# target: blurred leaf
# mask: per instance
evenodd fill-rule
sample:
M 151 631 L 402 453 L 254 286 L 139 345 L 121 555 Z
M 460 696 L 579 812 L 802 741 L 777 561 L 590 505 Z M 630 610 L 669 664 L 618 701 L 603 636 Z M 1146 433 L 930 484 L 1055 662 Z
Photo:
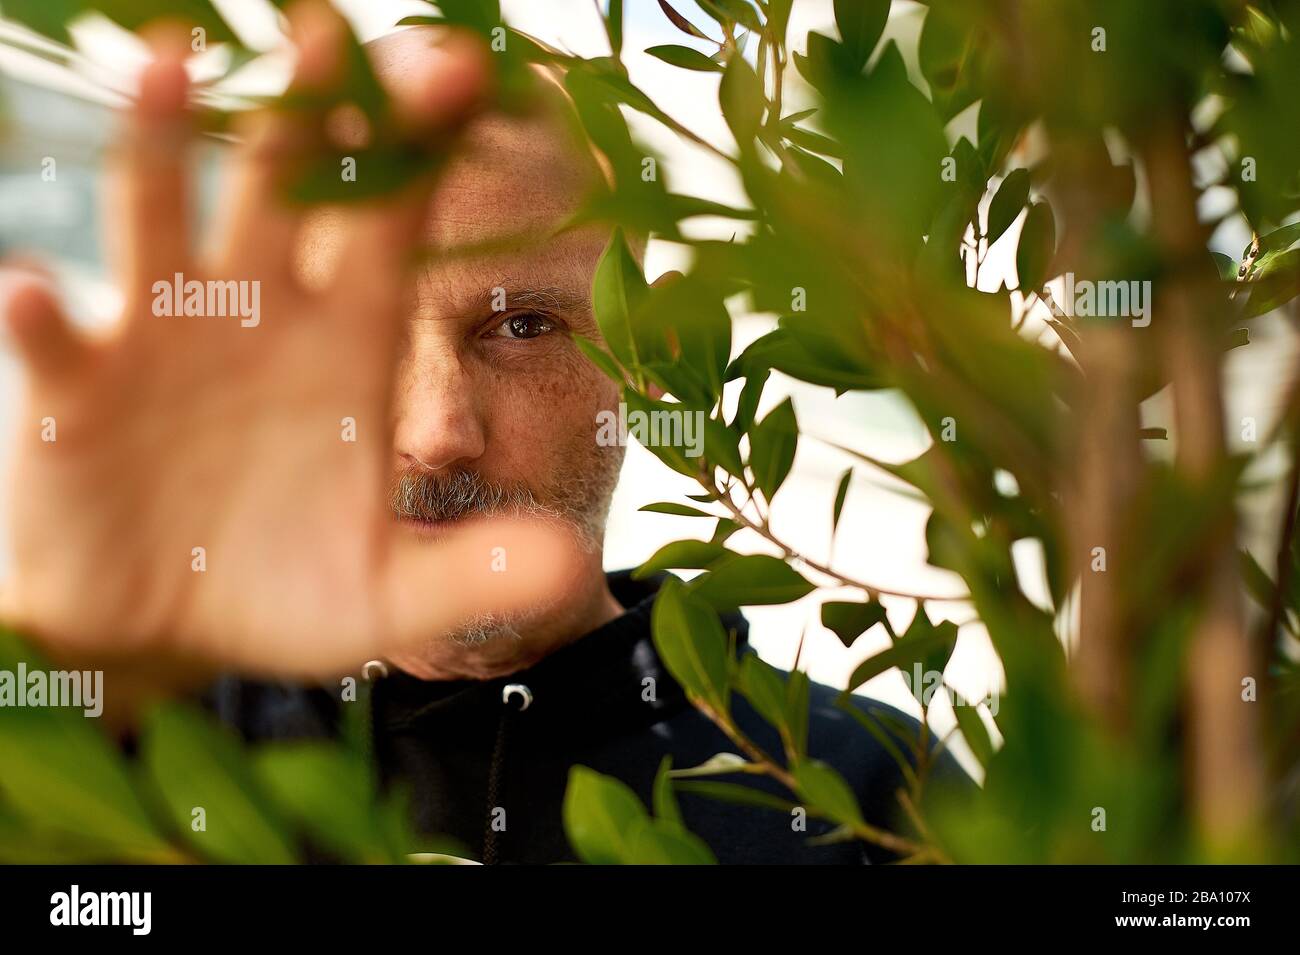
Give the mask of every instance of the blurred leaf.
M 1267 254 L 1288 251 L 1295 243 L 1300 242 L 1300 221 L 1277 229 L 1260 237 L 1258 255 L 1262 257 Z
M 754 771 L 755 766 L 736 753 L 728 752 L 722 752 L 716 754 L 703 763 L 693 767 L 671 770 L 670 775 L 675 779 L 680 779 Z
M 660 45 L 645 49 L 646 53 L 672 65 L 689 70 L 701 72 L 723 72 L 724 68 L 702 52 L 689 47 L 678 45 Z
M 838 361 L 829 361 L 820 354 L 814 355 L 810 350 L 807 342 L 794 333 L 789 326 L 783 326 L 753 341 L 730 365 L 727 372 L 728 380 L 745 375 L 752 369 L 762 369 L 781 372 L 802 381 L 833 388 L 838 391 L 851 390 L 869 390 L 884 387 L 885 383 L 878 371 L 854 364 L 850 356 L 841 353 Z
M 1217 271 L 1221 280 L 1226 281 L 1235 281 L 1239 267 L 1237 261 L 1230 256 L 1219 252 L 1212 252 L 1212 257 L 1215 263 Z
M 907 631 L 891 646 L 867 659 L 854 670 L 844 693 L 850 692 L 874 677 L 895 667 L 906 669 L 916 663 L 921 663 L 924 672 L 935 671 L 942 672 L 956 642 L 957 628 L 951 621 L 944 621 L 938 626 L 932 625 L 923 606 L 919 606 Z
M 745 381 L 737 406 L 732 426 L 743 434 L 749 430 L 753 422 L 757 407 L 761 399 L 762 392 L 770 375 L 770 369 L 760 369 L 756 368 L 747 373 Z
M 218 863 L 287 864 L 295 861 L 295 852 L 282 824 L 257 782 L 252 768 L 234 734 L 194 709 L 175 704 L 160 705 L 145 723 L 142 741 L 143 761 L 171 816 L 174 827 L 201 855 Z M 195 832 L 193 810 L 204 809 L 206 830 Z
M 976 705 L 963 701 L 954 700 L 953 710 L 958 726 L 972 753 L 983 768 L 987 769 L 994 752 L 992 741 Z
M 661 761 L 655 779 L 653 791 L 654 809 L 655 816 L 661 819 L 681 825 L 682 821 L 680 810 L 673 790 L 672 771 L 672 759 L 671 755 L 665 755 Z
M 611 380 L 620 385 L 625 384 L 625 378 L 620 367 L 610 354 L 594 342 L 575 333 L 571 333 L 571 338 L 582 353 L 600 370 Z
M 1240 553 L 1240 565 L 1246 590 L 1260 607 L 1271 610 L 1276 587 L 1271 577 L 1248 550 L 1242 549 Z
M 757 135 L 764 110 L 764 101 L 762 85 L 752 68 L 742 56 L 734 53 L 728 60 L 719 88 L 719 100 L 724 117 L 742 151 L 748 149 Z
M 825 111 L 826 131 L 844 145 L 844 175 L 859 203 L 842 212 L 873 223 L 873 234 L 878 234 L 887 249 L 911 248 L 930 222 L 941 194 L 940 162 L 949 153 L 942 122 L 931 103 L 911 83 L 898 46 L 889 41 L 869 75 L 842 81 L 828 98 Z
M 1055 219 L 1050 205 L 1042 201 L 1031 204 L 1021 232 L 1016 261 L 1019 289 L 1025 293 L 1042 289 L 1048 277 L 1048 270 L 1055 251 Z
M 576 855 L 585 863 L 598 865 L 625 864 L 633 859 L 632 834 L 636 825 L 647 819 L 647 813 L 634 792 L 625 784 L 615 778 L 598 773 L 584 766 L 576 765 L 571 768 L 562 809 L 565 832 Z
M 772 500 L 790 472 L 796 452 L 798 437 L 798 426 L 791 398 L 788 397 L 760 422 L 749 429 L 750 445 L 750 467 L 753 472 L 755 482 L 768 501 Z
M 699 795 L 712 799 L 737 805 L 770 809 L 787 813 L 795 808 L 794 804 L 777 796 L 744 784 L 706 781 L 677 782 L 675 787 L 679 794 Z
M 687 34 L 702 39 L 709 39 L 704 34 L 664 0 L 658 0 L 660 7 L 668 18 L 678 29 Z
M 698 6 L 721 24 L 736 23 L 751 30 L 758 32 L 762 30 L 762 24 L 757 13 L 747 0 L 696 0 Z
M 653 605 L 652 624 L 654 644 L 669 671 L 689 693 L 708 702 L 721 712 L 725 712 L 728 688 L 729 646 L 716 612 L 706 603 L 688 591 L 674 578 L 669 578 L 663 585 Z
M 795 669 L 786 677 L 787 697 L 786 710 L 789 722 L 789 731 L 795 753 L 801 757 L 807 752 L 811 685 L 811 679 L 805 671 Z
M 889 14 L 890 0 L 834 0 L 833 8 L 836 23 L 843 44 L 850 58 L 854 72 L 860 71 L 869 58 L 884 29 Z
M 1251 293 L 1245 313 L 1245 318 L 1264 314 L 1282 306 L 1300 294 L 1300 248 L 1286 251 L 1266 254 L 1257 259 L 1250 283 Z
M 743 467 L 741 461 L 739 447 L 739 434 L 721 421 L 710 417 L 704 420 L 704 441 L 706 457 L 711 464 L 722 468 L 729 474 L 739 479 L 743 478 Z
M 990 203 L 988 210 L 987 238 L 990 244 L 996 241 L 1012 224 L 1028 201 L 1030 179 L 1028 169 L 1018 168 L 1008 174 L 1002 182 Z
M 679 824 L 659 820 L 641 819 L 634 822 L 629 838 L 630 848 L 628 863 L 643 865 L 716 865 L 716 860 L 706 844 Z
M 816 760 L 802 760 L 793 768 L 801 797 L 809 803 L 818 813 L 844 825 L 857 826 L 865 823 L 853 791 L 835 769 L 826 763 Z
M 951 118 L 973 102 L 978 94 L 982 37 L 976 27 L 978 4 L 963 0 L 932 0 L 925 18 L 918 47 L 918 59 L 920 68 L 930 86 L 933 99 L 945 119 Z
M 254 768 L 261 783 L 280 810 L 299 824 L 318 844 L 339 854 L 341 858 L 353 862 L 398 862 L 387 849 L 377 814 L 376 794 L 370 780 L 370 770 L 360 758 L 350 752 L 326 743 L 308 741 L 267 744 L 254 753 Z
M 823 604 L 821 610 L 821 619 L 822 625 L 834 632 L 845 647 L 851 647 L 858 637 L 877 624 L 887 623 L 888 619 L 884 607 L 879 601 L 873 600 L 863 603 L 857 602 L 829 601 Z
M 605 21 L 606 32 L 610 45 L 612 54 L 617 57 L 621 52 L 623 42 L 624 20 L 623 0 L 608 0 L 608 6 Z
M 40 845 L 40 833 L 48 834 L 43 843 L 64 853 L 76 848 L 81 855 L 98 861 L 165 860 L 176 855 L 150 819 L 132 783 L 131 775 L 99 721 L 85 716 L 83 709 L 9 705 L 0 717 L 0 792 Z M 31 683 L 18 684 L 20 664 L 28 674 L 50 672 L 48 664 L 7 631 L 0 628 L 0 668 L 12 677 L 16 692 L 26 694 Z

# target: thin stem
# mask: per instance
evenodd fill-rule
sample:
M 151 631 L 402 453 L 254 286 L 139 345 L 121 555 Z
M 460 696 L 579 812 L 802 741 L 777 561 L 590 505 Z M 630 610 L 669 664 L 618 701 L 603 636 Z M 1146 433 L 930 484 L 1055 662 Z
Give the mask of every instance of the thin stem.
M 967 600 L 966 595 L 949 596 L 914 593 L 867 583 L 847 576 L 819 562 L 810 559 L 781 541 L 769 528 L 766 521 L 758 522 L 749 517 L 732 501 L 729 491 L 718 488 L 715 482 L 705 483 L 706 489 L 712 491 L 740 525 L 756 533 L 781 550 L 783 558 L 789 561 L 797 561 L 816 572 L 829 578 L 841 585 L 864 591 L 873 598 L 881 594 L 921 601 L 940 601 L 951 602 Z

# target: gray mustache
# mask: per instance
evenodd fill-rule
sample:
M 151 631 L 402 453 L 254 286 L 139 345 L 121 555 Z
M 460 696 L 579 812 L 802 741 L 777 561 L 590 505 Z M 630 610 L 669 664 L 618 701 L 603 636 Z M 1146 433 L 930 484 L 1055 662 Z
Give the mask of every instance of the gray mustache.
M 508 485 L 487 480 L 476 472 L 462 470 L 445 474 L 420 470 L 408 470 L 395 477 L 390 496 L 391 508 L 396 517 L 429 521 L 448 521 L 475 515 L 509 514 L 514 515 L 549 513 L 549 509 L 544 507 L 528 487 L 516 484 Z

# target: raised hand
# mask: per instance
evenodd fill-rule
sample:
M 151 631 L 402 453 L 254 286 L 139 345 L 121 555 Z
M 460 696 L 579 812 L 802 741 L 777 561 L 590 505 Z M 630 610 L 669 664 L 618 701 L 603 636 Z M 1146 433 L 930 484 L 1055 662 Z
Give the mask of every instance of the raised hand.
M 283 199 L 283 178 L 325 138 L 325 123 L 302 112 L 266 111 L 247 117 L 220 196 L 225 221 L 202 250 L 192 241 L 186 149 L 191 127 L 183 53 L 159 38 L 112 165 L 110 241 L 126 308 L 113 333 L 93 341 L 67 324 L 44 280 L 23 270 L 5 269 L 4 320 L 28 371 L 28 386 L 10 491 L 14 576 L 5 585 L 5 619 L 65 656 L 178 659 L 291 675 L 336 673 L 373 657 L 409 649 L 472 616 L 526 607 L 557 586 L 565 571 L 567 544 L 552 528 L 489 520 L 451 531 L 437 543 L 416 540 L 394 522 L 387 506 L 390 452 L 389 405 L 398 336 L 410 287 L 409 267 L 428 211 L 427 184 L 393 199 L 360 204 L 348 213 L 344 264 L 323 288 L 304 289 L 291 264 L 303 211 Z M 473 111 L 488 80 L 487 54 L 470 39 L 452 36 L 407 81 L 397 106 L 412 135 L 447 135 Z M 294 87 L 309 94 L 339 81 L 344 25 L 325 4 L 307 3 L 290 15 L 298 57 Z

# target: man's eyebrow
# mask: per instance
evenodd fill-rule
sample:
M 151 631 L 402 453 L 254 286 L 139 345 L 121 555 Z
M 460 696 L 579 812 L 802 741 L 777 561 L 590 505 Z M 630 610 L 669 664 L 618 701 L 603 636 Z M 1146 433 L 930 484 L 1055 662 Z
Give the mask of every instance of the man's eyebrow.
M 480 296 L 479 305 L 486 310 L 500 304 L 503 290 L 505 307 L 509 310 L 533 308 L 540 310 L 574 313 L 581 315 L 590 314 L 591 304 L 588 294 L 579 294 L 568 289 L 557 287 L 522 287 L 498 286 L 485 290 Z

